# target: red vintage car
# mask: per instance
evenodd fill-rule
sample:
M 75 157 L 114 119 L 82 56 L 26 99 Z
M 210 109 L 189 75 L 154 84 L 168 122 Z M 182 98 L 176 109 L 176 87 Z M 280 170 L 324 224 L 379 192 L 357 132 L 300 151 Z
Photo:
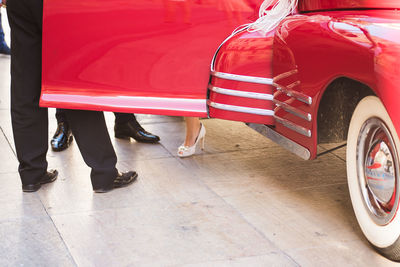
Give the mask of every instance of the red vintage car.
M 44 0 L 43 69 L 41 106 L 52 107 L 172 115 L 209 117 L 242 121 L 308 161 L 317 157 L 317 144 L 347 140 L 347 167 L 349 188 L 356 217 L 365 236 L 376 249 L 392 260 L 400 261 L 400 217 L 398 213 L 400 195 L 399 140 L 400 122 L 400 0 L 299 0 L 296 11 L 284 19 L 270 31 L 252 31 L 245 27 L 230 33 L 239 26 L 257 19 L 261 0 L 69 0 Z

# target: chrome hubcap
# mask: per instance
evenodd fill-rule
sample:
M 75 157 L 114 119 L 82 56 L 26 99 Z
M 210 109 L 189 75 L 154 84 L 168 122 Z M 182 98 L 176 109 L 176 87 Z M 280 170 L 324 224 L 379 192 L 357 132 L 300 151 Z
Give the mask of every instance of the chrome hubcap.
M 371 118 L 364 123 L 362 127 L 358 138 L 357 153 L 357 163 L 359 183 L 364 198 L 364 202 L 372 219 L 379 225 L 387 225 L 393 218 L 397 211 L 399 196 L 399 184 L 397 180 L 398 168 L 398 161 L 396 147 L 389 131 L 384 123 L 379 118 Z

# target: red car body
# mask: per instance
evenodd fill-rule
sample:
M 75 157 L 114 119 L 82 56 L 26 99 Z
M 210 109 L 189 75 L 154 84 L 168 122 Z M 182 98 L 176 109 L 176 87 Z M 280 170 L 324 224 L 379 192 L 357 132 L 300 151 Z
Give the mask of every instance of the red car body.
M 398 67 L 399 38 L 398 30 L 399 14 L 391 9 L 400 7 L 398 1 L 354 1 L 350 0 L 330 1 L 299 1 L 299 14 L 286 18 L 274 33 L 243 32 L 235 35 L 221 46 L 212 67 L 214 71 L 276 80 L 272 84 L 240 82 L 212 77 L 211 86 L 263 94 L 262 99 L 232 96 L 211 91 L 207 94 L 211 60 L 220 43 L 237 27 L 244 23 L 255 20 L 261 1 L 241 0 L 227 0 L 179 1 L 175 0 L 151 1 L 147 0 L 131 1 L 69 1 L 53 0 L 44 2 L 43 55 L 43 84 L 40 106 L 51 107 L 172 115 L 211 117 L 271 125 L 275 125 L 277 131 L 308 150 L 302 157 L 312 159 L 316 157 L 318 112 L 324 91 L 338 78 L 347 77 L 367 85 L 381 98 L 392 117 L 397 130 L 400 130 L 400 114 L 395 95 L 399 95 L 395 71 Z M 207 99 L 213 103 L 233 106 L 253 108 L 258 114 L 233 111 L 212 107 L 207 108 Z M 277 81 L 280 75 L 290 72 L 296 72 L 290 77 Z M 276 86 L 285 90 L 276 91 Z M 296 94 L 297 98 L 287 94 Z
M 43 82 L 40 106 L 49 107 L 188 116 L 210 117 L 247 122 L 253 128 L 305 159 L 314 159 L 317 155 L 317 144 L 325 142 L 345 141 L 355 107 L 368 95 L 377 97 L 389 115 L 394 127 L 392 142 L 382 134 L 380 139 L 393 152 L 385 158 L 386 170 L 374 173 L 376 179 L 383 177 L 381 185 L 366 181 L 371 197 L 380 200 L 371 204 L 369 197 L 363 197 L 372 219 L 374 212 L 387 212 L 390 216 L 378 215 L 374 222 L 381 228 L 375 230 L 355 211 L 360 224 L 369 241 L 389 258 L 399 260 L 400 242 L 400 222 L 397 215 L 399 204 L 399 163 L 396 145 L 400 129 L 400 0 L 299 0 L 297 11 L 281 21 L 278 27 L 267 33 L 260 31 L 252 32 L 244 28 L 230 33 L 239 26 L 257 20 L 261 0 L 91 0 L 77 1 L 45 0 L 43 34 Z M 368 163 L 378 159 L 380 148 L 366 143 L 365 169 L 384 164 Z M 368 233 L 387 229 L 396 236 L 395 242 L 389 238 L 382 240 Z M 392 195 L 390 201 L 378 190 L 379 185 Z M 371 171 L 365 171 L 368 181 Z M 360 189 L 365 184 L 361 178 Z
M 43 55 L 43 86 L 41 105 L 71 108 L 170 115 L 207 116 L 206 97 L 210 62 L 217 47 L 235 27 L 256 18 L 256 5 L 250 0 L 238 0 L 234 5 L 228 0 L 220 1 L 210 0 L 188 1 L 166 0 L 105 1 L 91 0 L 79 1 L 75 0 L 69 1 L 53 0 L 44 2 Z

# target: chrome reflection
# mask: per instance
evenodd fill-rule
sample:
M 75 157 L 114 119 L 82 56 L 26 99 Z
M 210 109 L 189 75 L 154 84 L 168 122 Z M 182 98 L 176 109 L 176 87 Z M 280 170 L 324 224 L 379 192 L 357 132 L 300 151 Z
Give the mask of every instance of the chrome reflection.
M 274 142 L 285 148 L 305 160 L 309 160 L 310 159 L 311 155 L 310 151 L 306 148 L 298 144 L 284 136 L 280 134 L 268 126 L 262 124 L 248 123 L 247 125 L 261 134 L 267 137 L 273 141 Z
M 267 94 L 251 92 L 235 90 L 222 88 L 209 85 L 209 89 L 214 92 L 221 94 L 239 97 L 243 97 L 248 98 L 263 100 L 273 100 L 273 95 L 271 94 Z
M 276 121 L 277 122 L 290 129 L 294 131 L 307 137 L 311 137 L 312 135 L 312 134 L 310 129 L 307 129 L 288 120 L 277 116 L 275 115 L 274 117 Z
M 238 106 L 223 104 L 218 103 L 210 101 L 208 101 L 208 105 L 216 109 L 224 110 L 228 111 L 239 112 L 243 113 L 252 114 L 264 116 L 272 116 L 274 115 L 274 111 L 272 110 L 261 109 L 257 108 L 253 108 Z
M 393 157 L 390 150 L 388 146 L 385 142 L 381 140 L 377 140 L 374 145 L 371 146 L 370 150 L 367 154 L 365 166 L 364 170 L 367 183 L 367 185 L 371 191 L 377 202 L 384 203 L 388 203 L 393 195 L 395 184 L 395 175 L 393 163 Z
M 285 111 L 290 113 L 294 115 L 310 122 L 312 121 L 312 116 L 311 114 L 298 109 L 284 102 L 274 99 L 273 102 L 277 105 L 275 106 L 280 107 L 284 109 Z
M 379 225 L 387 225 L 393 218 L 397 211 L 399 199 L 399 184 L 396 178 L 398 174 L 398 164 L 397 151 L 394 142 L 388 129 L 384 123 L 379 118 L 371 118 L 364 123 L 362 127 L 358 138 L 357 155 L 357 170 L 360 188 L 364 198 L 364 202 L 372 219 Z
M 257 77 L 253 76 L 249 76 L 234 74 L 219 72 L 215 71 L 211 71 L 211 75 L 217 78 L 219 78 L 229 80 L 245 82 L 260 84 L 269 85 L 274 85 L 273 80 L 274 79 L 269 78 Z
M 286 87 L 279 84 L 277 84 L 274 86 L 278 89 L 277 90 L 282 92 L 286 94 L 287 96 L 292 97 L 300 101 L 309 105 L 313 104 L 312 103 L 312 97 L 309 96 L 294 90 L 292 89 L 300 85 L 300 81 L 297 81 L 287 86 Z
M 278 81 L 289 77 L 298 73 L 298 70 L 297 69 L 293 69 L 293 70 L 286 72 L 280 74 L 274 77 L 273 80 L 274 82 L 278 82 Z

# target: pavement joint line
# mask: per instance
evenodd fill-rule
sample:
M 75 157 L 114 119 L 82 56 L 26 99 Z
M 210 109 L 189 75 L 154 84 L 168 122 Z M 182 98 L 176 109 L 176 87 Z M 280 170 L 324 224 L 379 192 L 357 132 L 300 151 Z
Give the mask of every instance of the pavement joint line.
M 249 221 L 248 221 L 244 215 L 233 206 L 229 203 L 226 201 L 225 197 L 220 195 L 208 186 L 200 176 L 199 178 L 200 180 L 203 185 L 214 194 L 218 197 L 227 205 L 235 211 L 239 216 L 241 218 L 255 231 L 263 238 L 272 244 L 275 248 L 289 259 L 295 264 L 298 266 L 302 266 L 292 258 L 287 252 L 283 250 L 277 245 L 268 238 L 265 234 Z M 347 183 L 345 182 L 341 183 L 327 184 L 322 185 L 320 185 L 324 187 L 338 185 L 343 185 Z M 305 190 L 308 188 L 310 189 L 315 187 L 304 187 L 306 188 L 301 188 L 297 190 L 287 190 L 292 192 L 297 191 Z
M 72 261 L 75 266 L 79 266 L 78 265 L 73 256 L 69 248 L 56 225 L 52 217 L 48 212 L 48 211 L 45 206 L 41 199 L 39 194 L 36 192 L 37 196 L 38 195 L 40 203 L 41 203 L 44 210 L 47 216 L 48 216 L 52 223 L 54 227 L 57 232 L 57 233 L 60 238 L 62 243 L 65 247 Z
M 94 209 L 96 210 L 90 209 L 84 209 L 75 211 L 69 211 L 55 212 L 49 213 L 48 212 L 49 216 L 55 217 L 70 216 L 80 216 L 95 215 L 103 213 L 107 213 L 112 212 L 118 210 L 135 210 L 143 206 L 143 203 L 139 203 L 135 204 L 129 203 L 129 206 L 127 203 L 125 206 L 109 207 L 101 209 Z M 160 200 L 157 198 L 153 198 L 155 199 L 145 200 L 148 201 L 155 201 Z M 95 193 L 93 192 L 93 194 L 97 194 Z
M 1 126 L 0 129 L 9 146 L 15 157 L 17 157 L 16 153 L 13 148 L 3 129 Z
M 162 143 L 158 143 L 164 148 L 162 149 L 165 149 L 170 156 L 170 157 L 164 157 L 166 158 L 170 158 L 173 157 L 171 158 L 176 158 L 177 156 L 178 155 L 174 155 L 167 149 L 169 148 L 165 147 Z
M 72 255 L 70 250 L 66 244 L 53 220 L 53 219 L 49 213 L 48 212 L 38 193 L 35 193 L 38 197 L 41 204 L 44 210 L 54 226 L 59 236 L 68 252 L 68 253 L 72 260 L 76 267 L 77 266 L 78 266 L 75 260 Z M 0 129 L 8 144 L 15 157 L 16 157 L 16 154 L 11 144 L 4 131 L 2 127 L 0 127 Z
M 330 154 L 334 155 L 335 157 L 344 162 L 346 162 L 346 159 L 341 158 L 340 156 L 332 152 Z
M 338 155 L 334 153 L 336 150 L 334 150 L 326 154 L 331 154 L 338 158 L 339 159 L 344 162 L 346 162 L 346 160 L 342 158 Z M 330 150 L 329 149 L 324 147 L 323 145 L 320 145 L 318 146 L 322 148 L 326 151 Z M 341 147 L 340 149 L 342 149 Z

